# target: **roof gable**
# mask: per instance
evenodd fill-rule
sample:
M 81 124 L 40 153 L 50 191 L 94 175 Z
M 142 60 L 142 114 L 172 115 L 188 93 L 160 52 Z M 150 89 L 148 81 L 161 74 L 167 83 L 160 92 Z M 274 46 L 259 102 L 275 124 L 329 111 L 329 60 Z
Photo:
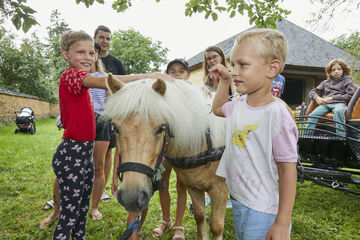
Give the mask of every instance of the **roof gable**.
M 357 66 L 360 66 L 360 61 L 342 49 L 331 43 L 298 26 L 285 19 L 277 23 L 277 29 L 284 34 L 287 40 L 289 50 L 286 63 L 288 65 L 315 67 L 325 67 L 331 60 L 339 58 L 343 59 L 349 64 L 357 62 Z M 227 58 L 230 58 L 230 53 L 233 46 L 234 42 L 241 33 L 239 33 L 217 44 L 218 47 L 222 48 Z M 189 66 L 192 67 L 202 63 L 203 57 L 203 51 L 188 60 Z M 258 27 L 253 27 L 246 30 L 254 29 Z

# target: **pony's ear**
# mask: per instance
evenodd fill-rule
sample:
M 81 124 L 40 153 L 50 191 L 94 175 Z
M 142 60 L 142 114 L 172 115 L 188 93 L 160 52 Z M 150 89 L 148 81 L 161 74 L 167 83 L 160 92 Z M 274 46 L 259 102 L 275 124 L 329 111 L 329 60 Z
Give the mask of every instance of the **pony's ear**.
M 110 73 L 111 74 L 108 74 L 106 81 L 107 87 L 110 91 L 113 94 L 122 88 L 124 84 L 119 80 L 117 79 Z
M 164 96 L 164 95 L 166 91 L 166 86 L 165 81 L 159 78 L 158 78 L 156 82 L 153 83 L 152 88 L 161 95 Z

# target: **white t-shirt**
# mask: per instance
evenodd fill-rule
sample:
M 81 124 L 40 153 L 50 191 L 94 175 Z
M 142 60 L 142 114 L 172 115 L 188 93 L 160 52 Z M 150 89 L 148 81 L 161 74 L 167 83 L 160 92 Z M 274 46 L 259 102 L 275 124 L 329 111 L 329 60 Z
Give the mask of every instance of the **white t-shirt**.
M 277 214 L 278 210 L 279 195 L 278 172 L 276 162 L 297 162 L 297 129 L 295 123 L 283 102 L 277 99 L 273 102 L 265 106 L 259 107 L 251 107 L 246 102 L 247 95 L 245 95 L 226 103 L 222 107 L 222 111 L 226 118 L 226 147 L 218 168 L 216 174 L 225 178 L 230 192 L 231 196 L 249 208 L 266 213 Z

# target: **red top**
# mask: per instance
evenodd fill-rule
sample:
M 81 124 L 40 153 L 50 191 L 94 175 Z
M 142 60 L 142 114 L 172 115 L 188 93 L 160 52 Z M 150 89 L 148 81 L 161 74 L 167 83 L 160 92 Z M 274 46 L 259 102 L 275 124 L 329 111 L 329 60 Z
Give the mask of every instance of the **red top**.
M 65 131 L 64 129 L 63 139 L 70 139 L 80 141 L 93 141 L 95 138 L 95 117 L 92 99 L 87 88 L 82 85 L 84 79 L 88 74 L 87 72 L 79 69 L 68 68 L 61 74 L 59 88 L 60 115 Z

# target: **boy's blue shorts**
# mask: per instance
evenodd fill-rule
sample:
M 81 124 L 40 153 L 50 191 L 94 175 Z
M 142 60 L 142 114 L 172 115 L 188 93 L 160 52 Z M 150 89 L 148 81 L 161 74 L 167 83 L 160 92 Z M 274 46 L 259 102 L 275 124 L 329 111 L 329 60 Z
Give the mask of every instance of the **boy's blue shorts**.
M 264 240 L 268 231 L 274 222 L 277 214 L 270 214 L 257 211 L 249 208 L 244 205 L 238 201 L 231 198 L 232 205 L 233 219 L 235 227 L 236 236 L 237 240 Z M 291 223 L 288 231 L 291 232 Z

